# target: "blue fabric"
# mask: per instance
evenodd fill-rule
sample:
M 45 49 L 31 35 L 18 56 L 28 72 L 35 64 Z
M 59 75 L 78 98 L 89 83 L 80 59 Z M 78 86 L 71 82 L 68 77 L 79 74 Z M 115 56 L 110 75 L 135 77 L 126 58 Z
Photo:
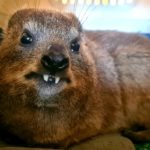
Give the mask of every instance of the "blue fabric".
M 146 33 L 144 34 L 143 35 L 149 38 L 150 40 L 150 33 Z

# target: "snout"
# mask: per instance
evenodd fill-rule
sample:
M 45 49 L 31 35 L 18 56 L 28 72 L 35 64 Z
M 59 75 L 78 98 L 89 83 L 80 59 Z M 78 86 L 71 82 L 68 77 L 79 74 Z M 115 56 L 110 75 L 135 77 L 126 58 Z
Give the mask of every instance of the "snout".
M 42 56 L 41 61 L 41 63 L 44 68 L 45 69 L 51 74 L 55 74 L 59 72 L 63 71 L 69 67 L 69 59 L 64 52 L 64 47 L 60 45 L 55 45 L 57 44 L 53 45 L 50 48 L 50 52 L 47 54 Z
M 28 80 L 34 80 L 36 85 L 35 87 L 37 90 L 37 92 L 41 99 L 47 99 L 54 95 L 59 93 L 67 87 L 71 82 L 72 76 L 71 76 L 69 67 L 70 65 L 69 57 L 67 51 L 64 46 L 56 44 L 54 44 L 46 51 L 44 51 L 40 59 L 40 66 L 37 71 L 32 71 L 25 75 L 25 78 Z M 38 67 L 39 65 L 39 60 L 38 62 Z M 41 101 L 40 103 L 42 103 Z
M 54 55 L 50 54 L 52 55 L 44 55 L 41 59 L 42 66 L 48 71 L 53 74 L 54 74 L 61 71 L 66 70 L 64 69 L 68 68 L 69 64 L 69 59 L 63 55 L 62 54 L 58 55 Z

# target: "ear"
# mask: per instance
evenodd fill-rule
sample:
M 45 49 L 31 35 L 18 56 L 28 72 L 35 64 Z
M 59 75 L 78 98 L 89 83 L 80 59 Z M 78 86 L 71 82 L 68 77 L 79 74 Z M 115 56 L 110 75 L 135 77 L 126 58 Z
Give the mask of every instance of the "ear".
M 67 13 L 69 12 L 65 13 L 65 16 L 72 21 L 73 24 L 77 27 L 79 32 L 82 32 L 82 26 L 79 20 L 73 13 Z
M 3 30 L 0 26 L 0 45 L 3 39 Z

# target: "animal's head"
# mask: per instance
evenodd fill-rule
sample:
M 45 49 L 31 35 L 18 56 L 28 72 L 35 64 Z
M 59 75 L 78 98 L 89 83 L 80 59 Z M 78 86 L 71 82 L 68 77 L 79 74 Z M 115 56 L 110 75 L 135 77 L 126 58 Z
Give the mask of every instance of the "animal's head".
M 87 94 L 91 87 L 89 83 L 93 80 L 90 76 L 92 76 L 89 70 L 89 66 L 91 63 L 89 54 L 86 51 L 86 44 L 84 43 L 82 29 L 81 25 L 77 18 L 73 14 L 56 12 L 57 11 L 50 11 L 30 9 L 26 9 L 16 12 L 10 19 L 8 25 L 3 37 L 0 48 L 0 94 L 0 114 L 1 124 L 18 136 L 33 143 L 51 143 L 63 140 L 73 132 L 71 129 L 74 124 L 75 119 L 82 116 L 80 112 L 84 110 L 86 106 L 85 101 L 87 101 Z
M 1 74 L 5 73 L 5 77 L 12 82 L 15 82 L 23 84 L 26 86 L 32 86 L 37 92 L 41 99 L 47 99 L 59 93 L 66 88 L 75 84 L 76 79 L 78 83 L 79 78 L 74 76 L 74 72 L 79 72 L 79 74 L 82 74 L 83 67 L 87 66 L 83 62 L 82 54 L 80 52 L 83 47 L 81 43 L 82 30 L 81 25 L 77 18 L 74 15 L 65 13 L 63 14 L 57 12 L 49 11 L 38 11 L 30 9 L 26 10 L 19 11 L 13 15 L 9 22 L 7 31 L 5 33 L 0 52 L 1 54 Z

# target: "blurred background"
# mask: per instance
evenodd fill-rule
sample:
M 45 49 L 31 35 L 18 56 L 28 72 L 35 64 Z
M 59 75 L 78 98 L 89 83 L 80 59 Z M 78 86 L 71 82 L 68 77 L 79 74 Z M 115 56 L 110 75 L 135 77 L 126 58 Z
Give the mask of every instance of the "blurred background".
M 150 34 L 150 0 L 77 0 L 56 0 L 64 4 L 69 4 L 69 9 L 75 13 L 80 19 L 85 29 L 99 30 L 108 30 L 106 29 L 112 30 L 116 30 L 128 32 L 134 32 Z
M 54 3 L 58 5 L 55 5 L 59 10 L 61 10 L 65 7 L 69 7 L 67 9 L 72 12 L 76 14 L 76 15 L 80 20 L 82 24 L 85 29 L 96 30 L 117 30 L 127 32 L 134 32 L 150 34 L 150 0 L 0 0 L 0 27 L 8 24 L 4 21 L 8 19 L 11 14 L 10 12 L 16 11 L 16 9 L 21 8 L 25 8 L 29 6 L 34 7 L 40 6 L 43 8 L 50 8 L 50 6 L 54 6 Z

